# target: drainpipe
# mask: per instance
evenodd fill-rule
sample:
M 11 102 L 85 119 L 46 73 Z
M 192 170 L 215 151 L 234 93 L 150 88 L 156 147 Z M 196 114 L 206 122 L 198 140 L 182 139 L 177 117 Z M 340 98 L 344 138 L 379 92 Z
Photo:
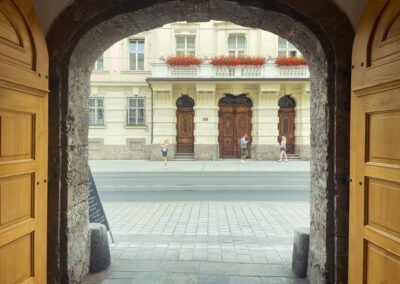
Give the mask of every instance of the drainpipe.
M 146 78 L 146 82 L 147 82 L 149 87 L 151 91 L 151 145 L 153 145 L 153 140 L 154 134 L 153 135 L 154 118 L 154 95 L 152 86 L 148 79 L 149 78 Z

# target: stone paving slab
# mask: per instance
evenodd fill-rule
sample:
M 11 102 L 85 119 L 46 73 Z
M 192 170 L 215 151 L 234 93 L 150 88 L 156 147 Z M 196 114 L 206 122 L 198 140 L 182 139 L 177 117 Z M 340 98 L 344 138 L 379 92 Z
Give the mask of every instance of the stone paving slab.
M 247 160 L 245 164 L 241 163 L 239 159 L 225 159 L 223 160 L 189 161 L 170 161 L 168 164 L 168 168 L 164 169 L 162 161 L 136 160 L 93 160 L 89 161 L 90 167 L 93 172 L 105 172 L 109 173 L 116 172 L 157 172 L 161 171 L 174 172 L 283 172 L 310 172 L 310 161 L 294 160 L 290 160 L 289 162 L 267 161 L 263 161 Z
M 85 283 L 197 283 L 308 283 L 294 277 L 290 268 L 294 227 L 309 226 L 309 202 L 236 201 L 215 201 L 209 202 L 183 201 L 181 202 L 133 202 L 103 203 L 116 242 L 111 244 L 112 266 L 107 272 L 89 276 Z
M 269 277 L 261 276 L 242 276 L 218 275 L 197 273 L 186 273 L 164 272 L 147 271 L 143 272 L 134 272 L 127 274 L 120 274 L 110 273 L 108 278 L 104 279 L 104 273 L 99 273 L 86 278 L 83 282 L 85 284 L 96 284 L 100 283 L 105 284 L 306 284 L 309 282 L 305 279 L 300 279 L 292 277 L 268 276 Z

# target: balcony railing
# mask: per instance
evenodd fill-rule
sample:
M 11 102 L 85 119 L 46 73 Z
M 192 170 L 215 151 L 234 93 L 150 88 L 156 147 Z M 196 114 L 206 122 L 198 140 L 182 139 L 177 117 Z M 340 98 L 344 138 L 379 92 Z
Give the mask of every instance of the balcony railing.
M 253 79 L 251 78 L 280 79 L 309 79 L 310 77 L 308 66 L 277 66 L 273 60 L 268 60 L 267 63 L 260 67 L 254 66 L 246 66 L 242 65 L 236 66 L 214 66 L 211 64 L 206 62 L 200 65 L 196 66 L 180 67 L 182 66 L 171 66 L 167 64 L 162 60 L 159 62 L 152 64 L 152 71 L 151 78 L 213 78 L 211 79 L 220 78 L 246 78 Z

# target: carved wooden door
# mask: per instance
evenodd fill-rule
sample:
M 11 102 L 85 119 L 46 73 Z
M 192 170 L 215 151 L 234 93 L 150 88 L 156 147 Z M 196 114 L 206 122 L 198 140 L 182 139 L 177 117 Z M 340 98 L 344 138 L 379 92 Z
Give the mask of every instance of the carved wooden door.
M 25 283 L 46 283 L 47 182 L 48 92 L 48 57 L 45 40 L 40 28 L 38 19 L 29 0 L 22 1 L 4 0 L 0 6 L 0 155 L 0 283 L 4 284 Z
M 278 124 L 279 132 L 279 141 L 281 141 L 281 136 L 285 136 L 287 140 L 287 153 L 292 154 L 294 153 L 294 149 L 295 137 L 294 133 L 295 125 L 295 112 L 294 108 L 281 108 L 279 111 L 279 126 Z
M 351 105 L 350 170 L 350 221 L 349 244 L 349 283 L 355 284 L 362 283 L 400 283 L 400 99 L 400 0 L 385 1 L 377 0 L 369 0 L 357 32 L 353 49 L 353 63 Z
M 232 104 L 230 105 L 221 105 L 219 113 L 219 149 L 221 158 L 239 158 L 241 155 L 240 140 L 246 132 L 251 140 L 251 106 L 247 105 L 240 105 Z M 249 142 L 247 146 L 248 146 L 248 156 L 250 156 L 250 146 L 251 142 Z
M 235 157 L 235 146 L 234 139 L 235 135 L 234 134 L 235 129 L 234 106 L 232 105 L 225 105 L 220 107 L 219 116 L 219 150 L 221 158 Z
M 180 107 L 177 111 L 177 153 L 194 153 L 194 112 L 193 107 Z

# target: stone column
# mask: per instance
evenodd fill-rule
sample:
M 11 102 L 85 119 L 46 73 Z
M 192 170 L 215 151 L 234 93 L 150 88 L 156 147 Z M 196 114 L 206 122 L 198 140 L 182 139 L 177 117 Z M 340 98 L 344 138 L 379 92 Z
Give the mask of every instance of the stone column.
M 194 132 L 195 140 L 194 151 L 196 160 L 215 160 L 219 158 L 218 135 L 218 107 L 215 96 L 215 84 L 202 84 L 200 83 L 196 85 L 197 99 L 194 109 L 195 113 L 195 128 Z
M 279 134 L 278 127 L 279 120 L 278 113 L 279 108 L 278 104 L 280 89 L 280 84 L 273 83 L 275 84 L 261 84 L 259 90 L 258 99 L 253 107 L 253 148 L 254 158 L 257 160 L 273 160 L 279 158 L 279 151 L 277 139 Z
M 310 87 L 309 83 L 305 83 L 299 94 L 294 94 L 296 101 L 295 127 L 295 150 L 297 154 L 299 154 L 302 159 L 306 160 L 310 160 Z
M 168 84 L 163 85 L 153 84 L 153 143 L 150 150 L 150 160 L 157 160 L 161 159 L 161 155 L 159 143 L 163 140 L 168 139 L 170 144 L 169 148 L 169 152 L 168 156 L 171 157 L 174 155 L 176 146 L 176 106 L 174 100 L 173 102 L 172 85 Z

